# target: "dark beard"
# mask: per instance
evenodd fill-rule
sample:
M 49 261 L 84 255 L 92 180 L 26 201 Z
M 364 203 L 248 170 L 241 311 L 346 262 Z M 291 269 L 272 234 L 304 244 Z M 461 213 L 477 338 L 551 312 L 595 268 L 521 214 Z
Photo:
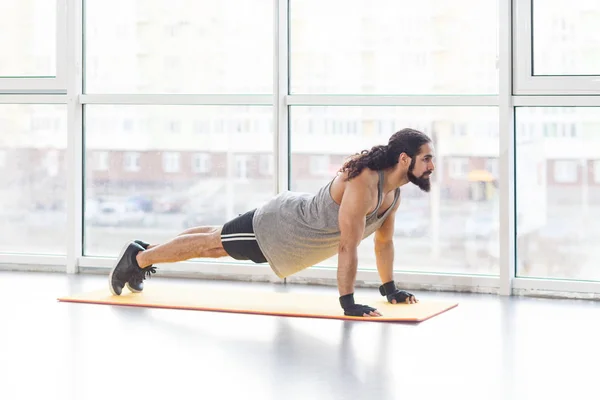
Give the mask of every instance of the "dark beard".
M 431 183 L 429 177 L 430 173 L 425 173 L 419 177 L 415 176 L 412 172 L 412 170 L 409 170 L 407 174 L 410 182 L 411 182 L 417 186 L 423 191 L 425 192 L 429 192 L 431 187 Z

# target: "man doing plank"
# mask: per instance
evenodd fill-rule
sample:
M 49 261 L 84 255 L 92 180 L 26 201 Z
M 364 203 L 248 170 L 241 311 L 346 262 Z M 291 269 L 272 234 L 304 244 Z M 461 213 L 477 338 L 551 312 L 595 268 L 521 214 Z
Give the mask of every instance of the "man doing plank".
M 381 316 L 379 311 L 369 306 L 355 303 L 354 291 L 358 262 L 357 248 L 362 240 L 374 233 L 376 264 L 381 281 L 380 292 L 391 303 L 413 303 L 418 302 L 411 293 L 397 289 L 393 277 L 394 246 L 393 241 L 395 213 L 400 203 L 400 187 L 411 182 L 427 193 L 430 189 L 430 175 L 434 171 L 433 148 L 430 138 L 417 130 L 406 128 L 393 134 L 386 145 L 379 145 L 355 155 L 345 162 L 336 176 L 314 194 L 283 192 L 261 206 L 237 217 L 220 226 L 203 226 L 187 230 L 163 244 L 150 245 L 138 239 L 125 245 L 109 276 L 109 288 L 114 295 L 120 295 L 124 286 L 136 294 L 142 291 L 145 277 L 156 271 L 154 264 L 178 262 L 195 258 L 216 258 L 229 256 L 239 260 L 251 260 L 256 263 L 268 263 L 276 275 L 282 279 L 338 254 L 337 279 L 340 303 L 345 315 L 371 317 Z

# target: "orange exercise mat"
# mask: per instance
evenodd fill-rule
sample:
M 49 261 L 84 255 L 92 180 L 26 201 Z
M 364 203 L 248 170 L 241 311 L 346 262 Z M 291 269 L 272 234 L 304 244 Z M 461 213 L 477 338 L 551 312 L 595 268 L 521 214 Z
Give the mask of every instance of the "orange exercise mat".
M 369 305 L 379 310 L 382 316 L 371 318 L 345 316 L 339 304 L 337 292 L 331 294 L 298 292 L 275 292 L 252 290 L 237 288 L 233 290 L 188 286 L 154 284 L 145 288 L 143 293 L 135 294 L 124 288 L 121 296 L 113 296 L 108 289 L 94 291 L 70 296 L 60 297 L 58 301 L 99 304 L 159 308 L 240 313 L 298 317 L 395 322 L 420 322 L 456 307 L 458 303 L 425 300 L 415 304 L 389 304 L 384 297 L 355 295 L 356 302 Z

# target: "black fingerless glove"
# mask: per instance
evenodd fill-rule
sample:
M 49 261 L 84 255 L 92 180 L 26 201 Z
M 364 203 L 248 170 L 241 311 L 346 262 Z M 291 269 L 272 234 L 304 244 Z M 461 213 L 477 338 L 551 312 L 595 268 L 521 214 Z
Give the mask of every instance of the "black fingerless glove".
M 351 316 L 364 316 L 364 314 L 368 314 L 372 312 L 377 310 L 367 305 L 355 304 L 353 293 L 352 294 L 348 294 L 340 297 L 339 299 L 341 307 L 344 309 L 344 315 Z
M 385 283 L 378 288 L 382 296 L 386 296 L 389 303 L 391 303 L 395 299 L 397 303 L 405 303 L 407 299 L 415 296 L 410 293 L 405 291 L 401 291 L 397 289 L 394 281 L 392 281 Z

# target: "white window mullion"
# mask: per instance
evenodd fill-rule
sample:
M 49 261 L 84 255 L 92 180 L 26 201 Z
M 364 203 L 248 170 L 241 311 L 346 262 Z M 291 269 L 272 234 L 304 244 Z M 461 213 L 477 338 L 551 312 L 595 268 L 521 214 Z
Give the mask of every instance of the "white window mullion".
M 275 192 L 278 193 L 289 189 L 290 184 L 289 173 L 289 141 L 288 137 L 289 127 L 289 115 L 287 102 L 287 98 L 289 91 L 289 78 L 288 67 L 289 63 L 288 16 L 289 9 L 288 0 L 274 0 L 274 16 L 273 20 L 274 26 L 274 90 L 273 102 L 274 128 L 274 148 L 275 178 Z
M 272 105 L 273 99 L 271 95 L 230 95 L 226 94 L 222 95 L 218 94 L 84 94 L 80 96 L 80 101 L 84 104 L 136 105 L 213 105 L 217 104 L 224 105 Z
M 83 35 L 82 24 L 82 14 L 83 6 L 81 5 L 83 0 L 57 0 L 57 14 L 56 37 L 57 43 L 56 52 L 56 77 L 54 82 L 56 90 L 60 92 L 67 92 L 69 80 L 74 78 L 69 74 L 70 62 L 75 61 L 70 57 L 69 48 L 69 40 L 73 40 L 77 43 L 82 43 L 82 39 L 74 38 L 70 34 L 75 33 L 81 37 Z M 75 32 L 69 30 L 71 21 L 79 21 L 79 31 Z M 81 65 L 83 61 L 79 58 L 76 65 Z
M 498 106 L 498 95 L 455 95 L 451 96 L 437 95 L 389 95 L 383 96 L 361 95 L 291 95 L 287 97 L 286 104 L 290 106 L 299 105 L 305 106 L 310 105 L 314 105 L 323 106 L 327 105 L 336 106 Z
M 499 175 L 498 179 L 499 189 L 499 287 L 499 294 L 506 296 L 512 295 L 516 266 L 516 254 L 515 233 L 516 229 L 515 210 L 516 199 L 515 186 L 515 129 L 514 125 L 515 115 L 512 93 L 513 84 L 512 55 L 512 31 L 510 22 L 513 15 L 511 1 L 499 1 L 499 133 L 499 156 L 498 161 Z M 522 53 L 517 53 L 517 60 L 525 62 L 521 58 Z
M 77 273 L 79 269 L 79 261 L 83 254 L 83 200 L 84 196 L 83 189 L 83 105 L 78 101 L 82 90 L 82 6 L 83 0 L 67 0 L 69 12 L 68 19 L 62 23 L 68 29 L 67 43 L 59 44 L 66 48 L 67 72 L 68 79 L 67 92 L 68 96 L 67 109 L 68 130 L 67 153 L 67 169 L 68 173 L 67 186 L 67 256 L 66 269 L 67 273 Z
M 65 104 L 69 101 L 66 94 L 59 95 L 37 94 L 16 94 L 12 95 L 8 94 L 2 94 L 0 97 L 0 104 Z

